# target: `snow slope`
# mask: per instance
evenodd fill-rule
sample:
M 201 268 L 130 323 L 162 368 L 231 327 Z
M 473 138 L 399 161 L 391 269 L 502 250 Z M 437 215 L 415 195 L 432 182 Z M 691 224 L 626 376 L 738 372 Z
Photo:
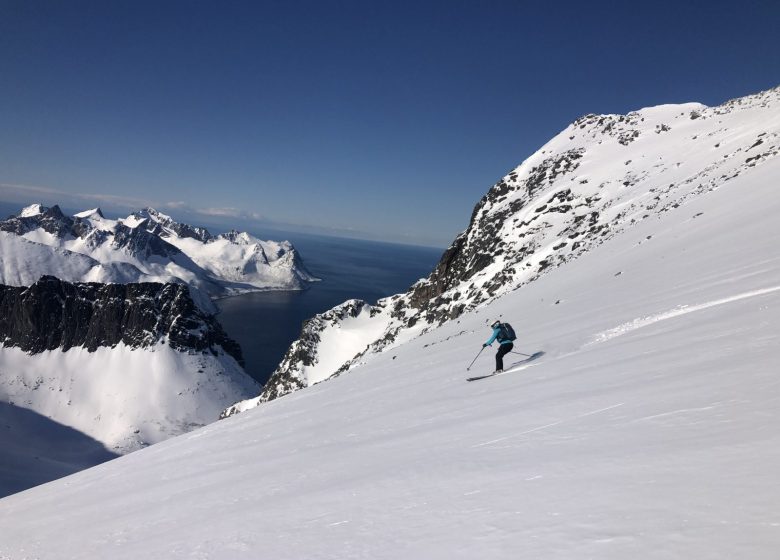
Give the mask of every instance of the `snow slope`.
M 340 323 L 331 319 L 337 308 L 320 315 L 305 325 L 298 341 L 294 342 L 257 399 L 230 407 L 226 415 L 313 384 L 309 373 L 316 368 L 315 381 L 349 370 L 371 353 L 388 351 L 425 331 L 537 279 L 558 266 L 573 261 L 613 237 L 621 235 L 645 221 L 652 220 L 707 193 L 727 186 L 738 177 L 750 176 L 764 166 L 777 166 L 780 153 L 780 87 L 711 107 L 693 103 L 645 108 L 625 115 L 587 115 L 577 120 L 495 184 L 475 207 L 469 227 L 455 239 L 429 277 L 416 283 L 404 294 L 395 295 L 367 308 L 371 324 L 362 330 L 373 335 L 349 338 L 338 335 Z M 324 343 L 338 338 L 338 345 Z
M 58 349 L 30 355 L 17 348 L 4 348 L 0 354 L 0 393 L 4 401 L 38 412 L 103 443 L 111 450 L 122 453 L 155 443 L 214 421 L 225 406 L 258 387 L 231 357 L 178 351 L 160 343 L 152 348 L 137 349 L 121 344 L 115 347 L 102 347 L 92 352 L 83 347 L 71 348 L 66 353 Z
M 84 281 L 114 283 L 123 283 L 147 281 L 153 281 L 156 277 L 145 274 L 131 264 L 123 262 L 110 262 L 102 263 L 87 255 L 32 241 L 0 230 L 0 272 L 4 284 L 16 286 L 31 285 L 45 273 L 71 282 Z
M 107 450 L 103 444 L 75 430 L 25 408 L 0 402 L 0 440 L 3 452 L 0 456 L 0 496 L 6 496 L 52 480 L 60 478 L 119 456 Z
M 775 559 L 780 545 L 780 381 L 780 256 L 777 252 L 780 166 L 776 157 L 632 225 L 516 290 L 509 290 L 414 339 L 382 353 L 368 354 L 347 374 L 266 403 L 225 420 L 77 474 L 0 500 L 0 559 L 128 558 L 491 559 Z M 493 368 L 486 351 L 469 374 L 465 369 L 490 333 L 487 325 L 498 316 L 511 322 L 518 333 L 517 351 L 546 354 L 526 369 L 471 384 L 465 377 Z

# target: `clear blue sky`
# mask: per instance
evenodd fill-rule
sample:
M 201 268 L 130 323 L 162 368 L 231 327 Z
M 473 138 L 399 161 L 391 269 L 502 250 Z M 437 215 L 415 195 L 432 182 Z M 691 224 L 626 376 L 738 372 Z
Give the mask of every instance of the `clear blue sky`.
M 711 105 L 780 84 L 780 1 L 529 2 L 511 1 L 374 2 L 286 1 L 0 1 L 0 199 L 13 202 L 40 201 L 74 207 L 101 205 L 120 211 L 148 203 L 190 221 L 235 223 L 443 246 L 465 227 L 474 204 L 496 180 L 581 114 L 615 113 L 663 103 L 698 101 Z

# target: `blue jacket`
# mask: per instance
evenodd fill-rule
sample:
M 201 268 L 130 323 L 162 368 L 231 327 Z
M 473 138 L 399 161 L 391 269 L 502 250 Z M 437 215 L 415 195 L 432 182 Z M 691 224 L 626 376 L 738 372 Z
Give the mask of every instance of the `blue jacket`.
M 500 332 L 500 329 L 501 328 L 497 327 L 493 329 L 493 333 L 489 340 L 484 344 L 489 345 L 490 345 L 495 341 L 498 336 Z M 502 345 L 507 344 L 511 344 L 514 342 L 511 340 L 500 341 L 501 346 Z

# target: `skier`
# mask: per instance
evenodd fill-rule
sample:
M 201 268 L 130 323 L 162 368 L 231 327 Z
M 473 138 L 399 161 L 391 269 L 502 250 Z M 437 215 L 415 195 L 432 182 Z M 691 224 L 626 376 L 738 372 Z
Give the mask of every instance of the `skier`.
M 499 343 L 499 348 L 495 358 L 496 360 L 496 369 L 494 373 L 503 373 L 503 357 L 513 349 L 514 332 L 508 324 L 503 324 L 497 319 L 491 326 L 493 333 L 489 340 L 483 344 L 483 348 L 490 346 L 496 339 Z

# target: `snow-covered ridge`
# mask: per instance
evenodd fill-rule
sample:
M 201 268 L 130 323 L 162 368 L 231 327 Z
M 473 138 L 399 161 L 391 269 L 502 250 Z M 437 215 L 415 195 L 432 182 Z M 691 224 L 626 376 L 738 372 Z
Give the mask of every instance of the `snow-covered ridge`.
M 35 204 L 25 208 L 17 215 L 0 222 L 0 284 L 30 285 L 42 275 L 52 275 L 71 282 L 92 281 L 112 283 L 177 281 L 186 283 L 216 297 L 266 289 L 303 289 L 308 282 L 317 280 L 307 270 L 296 250 L 290 242 L 263 241 L 248 234 L 235 232 L 214 236 L 204 229 L 177 222 L 172 218 L 149 207 L 120 220 L 107 219 L 98 207 L 71 216 L 64 215 L 57 205 L 50 208 Z
M 372 339 L 349 342 L 342 337 L 329 337 L 325 332 L 339 330 L 338 323 L 322 327 L 323 315 L 304 325 L 300 340 L 294 342 L 254 405 L 311 384 L 307 372 L 318 366 L 317 380 L 327 377 L 322 366 L 333 355 L 352 357 L 328 369 L 331 375 L 346 371 L 372 354 L 383 351 L 539 278 L 550 270 L 575 259 L 641 223 L 674 210 L 707 193 L 729 186 L 735 178 L 750 174 L 767 165 L 778 166 L 780 150 L 780 87 L 711 107 L 696 103 L 650 107 L 622 115 L 584 115 L 565 129 L 490 188 L 475 207 L 468 228 L 453 241 L 430 276 L 416 283 L 407 293 L 385 298 L 368 312 L 379 333 Z M 240 403 L 232 412 L 248 407 Z

